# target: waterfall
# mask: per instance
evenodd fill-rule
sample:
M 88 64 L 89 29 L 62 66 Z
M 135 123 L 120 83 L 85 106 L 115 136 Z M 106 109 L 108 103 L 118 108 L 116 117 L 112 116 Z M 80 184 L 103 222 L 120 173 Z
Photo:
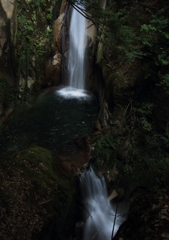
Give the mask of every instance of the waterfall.
M 65 79 L 64 80 L 67 84 L 68 86 L 57 92 L 64 97 L 69 98 L 87 99 L 90 98 L 89 95 L 85 89 L 86 75 L 86 56 L 85 58 L 86 52 L 87 39 L 86 30 L 87 25 L 86 20 L 86 18 L 81 14 L 85 8 L 84 4 L 80 3 L 80 1 L 76 3 L 76 8 L 78 8 L 78 12 L 74 7 L 70 6 L 70 14 L 69 37 L 69 45 L 68 50 L 65 55 L 65 59 L 64 66 L 64 72 L 66 68 L 67 69 L 67 73 L 63 73 Z
M 83 230 L 83 240 L 111 240 L 113 230 L 113 236 L 115 235 L 119 227 L 125 218 L 118 214 L 116 216 L 116 206 L 113 208 L 108 200 L 107 190 L 106 185 L 104 178 L 99 178 L 92 169 L 83 173 L 80 179 L 80 188 L 83 194 L 83 204 L 84 208 L 85 222 Z M 64 69 L 67 69 L 68 86 L 61 89 L 57 91 L 57 94 L 61 95 L 65 98 L 72 99 L 76 99 L 77 103 L 82 100 L 84 105 L 91 100 L 92 100 L 92 96 L 85 90 L 86 68 L 85 56 L 87 39 L 86 33 L 86 19 L 75 9 L 71 6 L 71 14 L 69 30 L 69 48 L 67 53 L 69 53 L 64 56 L 68 56 L 64 64 L 65 64 Z M 78 11 L 82 11 L 86 8 L 79 3 L 75 4 L 81 9 Z M 78 112 L 72 115 L 74 116 L 78 115 Z M 86 112 L 84 113 L 89 117 L 90 115 Z M 77 112 L 79 109 L 77 106 Z M 83 124 L 83 119 L 81 123 Z M 113 226 L 114 222 L 116 224 Z M 79 123 L 80 126 L 80 120 Z
M 71 16 L 70 24 L 69 37 L 69 42 L 68 63 L 68 70 L 69 86 L 79 89 L 85 89 L 85 65 L 86 67 L 85 61 L 85 57 L 86 43 L 87 37 L 85 33 L 86 29 L 86 20 L 76 9 L 72 8 L 71 11 L 72 11 Z M 79 4 L 78 3 L 78 7 L 83 10 L 84 10 L 84 6 Z
M 84 227 L 83 240 L 87 240 L 91 239 L 98 240 L 111 240 L 114 221 L 116 209 L 116 207 L 113 208 L 108 200 L 107 190 L 105 181 L 103 177 L 98 177 L 95 173 L 92 168 L 84 173 L 83 173 L 80 179 L 81 189 L 83 194 L 85 213 L 86 219 Z M 121 224 L 125 219 L 120 215 L 122 214 L 117 213 L 114 229 L 113 233 L 113 237 L 115 235 L 118 229 Z

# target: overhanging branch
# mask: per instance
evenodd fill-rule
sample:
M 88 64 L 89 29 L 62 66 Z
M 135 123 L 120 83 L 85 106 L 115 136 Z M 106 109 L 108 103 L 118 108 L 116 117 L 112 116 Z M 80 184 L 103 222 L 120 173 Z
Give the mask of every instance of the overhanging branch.
M 86 10 L 82 9 L 80 6 L 76 5 L 73 1 L 69 0 L 66 1 L 77 11 L 84 17 L 89 20 L 95 25 L 96 25 L 96 24 L 92 18 L 91 18 L 90 14 L 87 13 Z

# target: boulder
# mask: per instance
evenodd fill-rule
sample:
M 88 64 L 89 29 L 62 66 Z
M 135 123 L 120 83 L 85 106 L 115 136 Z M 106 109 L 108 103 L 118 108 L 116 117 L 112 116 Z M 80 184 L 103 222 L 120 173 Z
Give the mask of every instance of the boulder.
M 6 159 L 0 160 L 1 171 L 0 172 L 0 221 L 4 223 L 0 225 L 0 238 L 3 239 L 14 239 L 18 240 L 45 239 L 48 237 L 51 239 L 63 239 L 63 227 L 71 203 L 74 190 L 74 183 L 73 179 L 68 179 L 59 169 L 56 163 L 55 155 L 51 152 L 41 147 L 35 145 L 7 157 Z

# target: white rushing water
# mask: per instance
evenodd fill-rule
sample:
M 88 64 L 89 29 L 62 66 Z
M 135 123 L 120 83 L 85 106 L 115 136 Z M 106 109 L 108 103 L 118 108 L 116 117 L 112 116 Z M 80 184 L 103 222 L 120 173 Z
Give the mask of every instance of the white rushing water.
M 84 211 L 86 216 L 86 221 L 84 227 L 84 229 L 83 240 L 87 240 L 91 239 L 96 240 L 111 240 L 113 227 L 114 228 L 113 235 L 114 236 L 119 228 L 119 227 L 126 219 L 126 218 L 117 212 L 116 219 L 115 217 L 116 207 L 113 208 L 108 200 L 107 190 L 105 181 L 103 177 L 99 178 L 95 173 L 92 168 L 90 170 L 84 173 L 81 177 L 80 181 L 81 185 L 81 189 L 83 194 L 85 209 Z M 115 220 L 115 226 L 114 223 L 114 218 Z
M 72 10 L 70 24 L 69 37 L 69 41 L 68 62 L 68 70 L 69 86 L 79 89 L 85 89 L 85 73 L 86 69 L 85 68 L 86 66 L 85 61 L 85 57 L 86 43 L 87 37 L 85 33 L 86 29 L 86 19 L 78 11 L 73 8 L 72 7 L 71 12 Z M 84 9 L 84 5 L 76 4 L 79 8 Z
M 58 94 L 64 97 L 65 98 L 69 99 L 70 98 L 84 99 L 88 100 L 92 97 L 83 89 L 79 89 L 71 87 L 67 87 L 56 91 L 56 94 Z

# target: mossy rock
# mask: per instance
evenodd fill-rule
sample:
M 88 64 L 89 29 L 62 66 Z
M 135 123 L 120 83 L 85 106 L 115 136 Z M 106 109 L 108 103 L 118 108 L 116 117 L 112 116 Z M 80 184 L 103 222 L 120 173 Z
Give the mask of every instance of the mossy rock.
M 62 234 L 64 224 L 69 208 L 71 204 L 74 191 L 74 180 L 66 177 L 59 169 L 57 165 L 55 155 L 48 150 L 37 146 L 31 146 L 31 147 L 16 153 L 4 159 L 0 160 L 1 169 L 0 174 L 0 208 L 3 225 L 0 228 L 1 239 L 14 239 L 18 240 L 42 239 L 45 235 L 50 237 L 50 239 L 63 239 Z M 55 234 L 55 238 L 51 238 L 53 234 Z

